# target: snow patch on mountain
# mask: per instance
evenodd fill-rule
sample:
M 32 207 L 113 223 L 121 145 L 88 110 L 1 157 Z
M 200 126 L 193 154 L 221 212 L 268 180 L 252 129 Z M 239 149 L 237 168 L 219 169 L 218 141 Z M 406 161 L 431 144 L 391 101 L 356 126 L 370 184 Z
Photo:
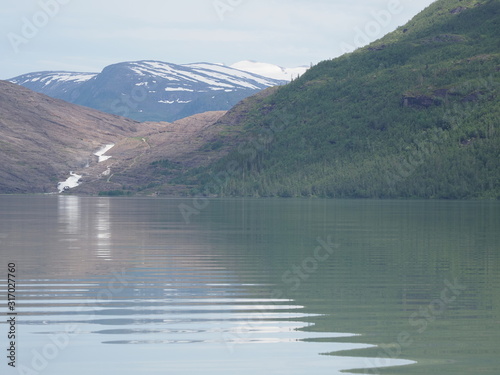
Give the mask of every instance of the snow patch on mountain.
M 185 91 L 194 92 L 192 86 L 202 84 L 210 87 L 209 90 L 220 89 L 240 89 L 259 90 L 265 87 L 274 86 L 284 82 L 278 82 L 283 80 L 278 80 L 254 74 L 254 73 L 237 69 L 219 64 L 209 63 L 196 63 L 180 65 L 157 61 L 139 61 L 118 64 L 129 69 L 140 78 L 146 80 L 150 77 L 154 77 L 173 82 L 184 83 L 184 87 L 178 84 L 172 87 L 167 87 L 164 91 Z M 148 86 L 149 82 L 139 82 L 135 86 Z
M 181 99 L 177 99 L 172 101 L 164 100 L 159 100 L 158 103 L 167 104 L 172 104 L 176 103 L 181 104 L 187 104 L 192 102 L 191 100 L 185 101 L 179 100 Z
M 171 92 L 185 91 L 188 92 L 195 92 L 193 91 L 195 90 L 181 87 L 168 87 L 164 89 L 166 90 L 164 91 Z
M 94 153 L 95 156 L 98 156 L 98 162 L 100 163 L 105 161 L 111 158 L 113 156 L 105 156 L 106 153 L 116 145 L 113 144 L 110 144 L 103 146 L 101 149 Z
M 224 66 L 219 64 L 205 63 L 198 63 L 196 64 L 188 64 L 184 65 L 199 71 L 212 71 L 211 75 L 218 78 L 223 79 L 227 79 L 227 77 L 236 77 L 240 79 L 236 79 L 232 78 L 230 81 L 238 85 L 244 84 L 243 85 L 248 88 L 254 89 L 258 88 L 257 86 L 245 84 L 245 82 L 249 81 L 253 81 L 261 85 L 268 86 L 274 86 L 277 82 L 272 82 L 269 77 L 261 76 L 262 77 L 255 76 L 256 73 L 252 73 L 246 70 L 244 70 L 233 67 Z
M 82 83 L 87 81 L 95 77 L 98 73 L 88 73 L 66 72 L 36 72 L 27 74 L 11 79 L 10 82 L 20 85 L 30 82 L 37 82 L 42 83 L 46 86 L 58 82 Z
M 72 171 L 70 172 L 70 176 L 66 181 L 60 182 L 59 181 L 57 188 L 60 194 L 61 193 L 65 191 L 78 186 L 81 184 L 81 180 L 82 176 L 77 174 Z
M 292 79 L 302 75 L 308 70 L 308 67 L 304 66 L 293 68 L 284 68 L 277 65 L 266 63 L 257 62 L 255 61 L 245 60 L 231 65 L 232 68 L 248 72 L 270 78 L 280 80 L 291 81 Z

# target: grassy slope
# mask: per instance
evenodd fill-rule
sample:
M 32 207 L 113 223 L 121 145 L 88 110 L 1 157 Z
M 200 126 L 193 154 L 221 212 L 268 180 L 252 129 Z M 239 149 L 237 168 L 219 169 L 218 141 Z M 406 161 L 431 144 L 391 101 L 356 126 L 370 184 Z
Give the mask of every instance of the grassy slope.
M 500 86 L 500 0 L 438 0 L 407 24 L 369 46 L 331 61 L 325 61 L 312 68 L 303 76 L 261 101 L 257 101 L 240 119 L 238 127 L 244 130 L 240 146 L 223 159 L 206 169 L 196 171 L 185 179 L 200 183 L 201 191 L 225 195 L 250 196 L 405 197 L 458 199 L 465 198 L 500 198 L 500 134 L 498 127 L 500 116 L 499 94 Z M 449 12 L 459 6 L 468 8 L 457 15 Z

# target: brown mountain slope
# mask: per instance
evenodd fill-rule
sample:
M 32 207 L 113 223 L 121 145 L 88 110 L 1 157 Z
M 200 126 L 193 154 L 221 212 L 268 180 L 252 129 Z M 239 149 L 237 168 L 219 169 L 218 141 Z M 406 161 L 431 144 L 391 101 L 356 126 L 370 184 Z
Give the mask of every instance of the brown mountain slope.
M 140 133 L 135 137 L 122 139 L 108 154 L 114 156 L 110 160 L 78 172 L 83 178 L 85 183 L 76 188 L 72 189 L 70 193 L 81 194 L 97 194 L 101 192 L 110 192 L 114 194 L 128 193 L 146 195 L 156 194 L 163 195 L 182 195 L 192 193 L 192 189 L 196 189 L 196 183 L 192 183 L 188 172 L 200 167 L 204 167 L 222 158 L 248 137 L 240 124 L 241 117 L 246 115 L 259 103 L 278 89 L 270 88 L 240 102 L 229 112 L 220 111 L 203 113 L 179 120 L 173 123 L 142 123 Z
M 221 138 L 221 132 L 225 131 L 227 127 L 215 125 L 218 120 L 226 113 L 224 110 L 199 114 L 171 123 L 142 123 L 140 132 L 135 137 L 125 137 L 118 141 L 108 153 L 113 158 L 76 172 L 83 176 L 84 183 L 76 188 L 72 189 L 70 193 L 83 194 L 97 194 L 101 192 L 125 192 L 145 194 L 149 195 L 155 193 L 170 195 L 177 195 L 182 194 L 190 187 L 183 185 L 172 185 L 171 181 L 189 169 L 207 165 L 214 160 L 226 154 L 226 147 L 222 147 L 213 149 L 212 144 Z
M 7 82 L 0 81 L 0 193 L 57 193 L 58 182 L 65 181 L 70 175 L 70 170 L 82 177 L 82 184 L 67 193 L 96 194 L 102 191 L 119 190 L 128 190 L 135 193 L 143 191 L 148 194 L 159 190 L 165 193 L 176 193 L 185 187 L 165 188 L 171 180 L 189 168 L 205 165 L 224 154 L 225 147 L 207 148 L 208 143 L 216 141 L 226 126 L 213 126 L 226 112 L 210 112 L 201 114 L 172 123 L 141 123 L 60 101 Z M 109 143 L 115 146 L 105 154 L 112 157 L 102 162 L 93 154 Z
M 0 193 L 32 193 L 56 191 L 57 182 L 65 180 L 69 175 L 70 170 L 95 162 L 93 153 L 104 145 L 115 142 L 118 138 L 135 134 L 140 126 L 137 122 L 74 105 L 42 95 L 16 85 L 0 80 Z

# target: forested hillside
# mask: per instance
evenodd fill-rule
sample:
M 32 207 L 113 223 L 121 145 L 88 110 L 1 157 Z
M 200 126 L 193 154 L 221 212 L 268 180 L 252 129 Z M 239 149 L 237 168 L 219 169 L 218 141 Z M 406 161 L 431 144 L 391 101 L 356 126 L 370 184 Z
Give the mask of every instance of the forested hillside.
M 196 170 L 178 179 L 177 183 L 194 185 L 193 194 L 216 194 L 222 196 L 294 196 L 463 199 L 468 198 L 500 198 L 500 99 L 500 0 L 438 0 L 407 24 L 368 46 L 336 59 L 318 64 L 301 77 L 261 100 L 255 100 L 240 113 L 240 105 L 228 113 L 222 122 L 233 119 L 232 130 L 241 132 L 237 144 L 227 156 L 206 168 Z M 225 142 L 222 135 L 218 142 Z

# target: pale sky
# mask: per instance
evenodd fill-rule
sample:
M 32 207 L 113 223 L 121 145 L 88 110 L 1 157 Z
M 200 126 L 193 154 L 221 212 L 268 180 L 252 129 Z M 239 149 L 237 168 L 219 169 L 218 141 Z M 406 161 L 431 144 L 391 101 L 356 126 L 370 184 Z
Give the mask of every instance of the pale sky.
M 289 67 L 293 67 L 315 63 L 342 55 L 346 46 L 358 47 L 379 38 L 403 24 L 435 0 L 141 0 L 4 0 L 0 10 L 0 79 L 8 79 L 24 73 L 47 70 L 60 70 L 84 72 L 99 72 L 106 66 L 117 62 L 141 60 L 158 60 L 178 64 L 198 62 L 224 63 L 229 65 L 242 60 L 253 60 Z

